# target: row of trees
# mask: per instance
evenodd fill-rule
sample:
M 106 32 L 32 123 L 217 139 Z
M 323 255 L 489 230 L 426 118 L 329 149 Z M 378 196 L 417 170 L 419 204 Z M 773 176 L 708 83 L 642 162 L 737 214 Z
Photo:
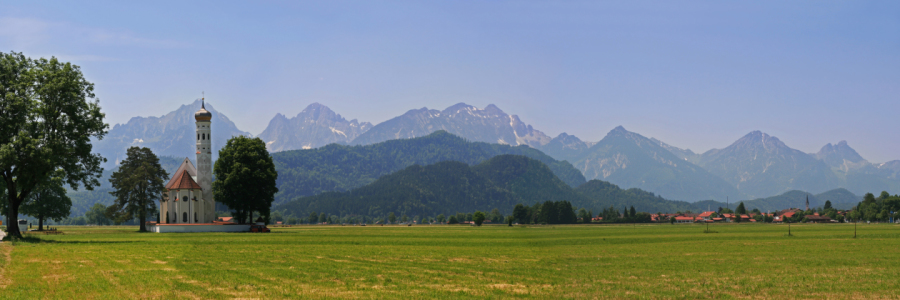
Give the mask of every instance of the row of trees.
M 537 203 L 532 206 L 526 206 L 518 203 L 513 209 L 513 219 L 520 224 L 573 224 L 578 222 L 578 218 L 573 207 L 569 201 L 546 201 L 543 203 Z M 584 214 L 582 214 L 582 221 L 584 218 Z
M 391 212 L 384 216 L 378 216 L 348 215 L 340 216 L 331 214 L 312 212 L 307 216 L 303 218 L 299 218 L 292 214 L 284 214 L 288 211 L 276 211 L 272 213 L 273 221 L 281 221 L 287 224 L 299 224 L 303 223 L 310 224 L 322 223 L 339 224 L 402 224 L 414 222 L 418 224 L 429 224 L 433 223 L 446 224 L 457 224 L 470 221 L 474 222 L 479 219 L 478 213 L 480 212 L 483 217 L 482 222 L 489 220 L 492 223 L 501 223 L 506 221 L 506 217 L 496 208 L 488 212 L 483 212 L 478 211 L 471 213 L 463 213 L 459 212 L 448 216 L 443 214 L 435 216 L 414 216 L 410 217 L 405 214 L 398 215 Z
M 885 222 L 894 219 L 900 218 L 900 195 L 891 195 L 884 190 L 877 198 L 871 193 L 865 194 L 862 201 L 851 211 L 848 217 L 852 220 L 860 221 L 881 222 Z

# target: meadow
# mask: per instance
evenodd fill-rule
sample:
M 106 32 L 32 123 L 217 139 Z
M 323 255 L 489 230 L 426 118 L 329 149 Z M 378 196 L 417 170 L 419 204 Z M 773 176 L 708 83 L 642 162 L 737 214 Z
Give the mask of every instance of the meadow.
M 631 298 L 640 299 L 765 298 L 896 299 L 900 288 L 900 225 L 859 225 L 857 238 L 853 238 L 853 224 L 792 224 L 792 236 L 787 236 L 787 225 L 755 224 L 714 224 L 710 229 L 716 233 L 704 233 L 705 225 L 648 225 L 492 226 L 302 226 L 274 229 L 270 234 L 236 233 L 136 233 L 136 227 L 59 227 L 65 234 L 54 236 L 34 235 L 26 241 L 0 243 L 0 299 L 112 299 L 135 298 L 267 299 L 296 298 L 429 298 L 457 299 L 476 298 L 569 298 L 578 299 Z

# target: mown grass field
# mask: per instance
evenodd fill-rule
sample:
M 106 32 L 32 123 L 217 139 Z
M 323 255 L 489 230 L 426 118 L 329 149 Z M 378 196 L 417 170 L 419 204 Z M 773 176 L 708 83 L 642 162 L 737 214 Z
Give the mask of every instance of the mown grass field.
M 703 225 L 666 225 L 624 226 L 533 226 L 529 227 L 407 226 L 305 226 L 273 229 L 271 234 L 231 233 L 194 233 L 168 234 L 136 233 L 136 227 L 60 227 L 65 235 L 40 237 L 39 241 L 0 244 L 0 298 L 9 299 L 237 298 L 455 298 L 685 298 L 811 298 L 852 299 L 897 298 L 900 292 L 900 225 L 859 225 L 858 238 L 853 239 L 853 224 L 792 225 L 793 237 L 786 236 L 787 225 L 744 224 L 711 226 L 717 233 L 705 234 Z

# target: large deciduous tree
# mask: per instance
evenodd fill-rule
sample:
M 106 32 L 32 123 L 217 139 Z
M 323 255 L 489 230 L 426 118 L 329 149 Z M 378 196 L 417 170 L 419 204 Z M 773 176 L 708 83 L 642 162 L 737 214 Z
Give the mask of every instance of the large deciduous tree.
M 158 157 L 148 148 L 130 147 L 127 151 L 125 160 L 121 162 L 118 171 L 114 172 L 109 180 L 114 190 L 109 193 L 116 198 L 114 203 L 107 208 L 107 216 L 118 223 L 134 219 L 136 215 L 140 223 L 139 232 L 146 232 L 146 217 L 155 213 L 157 209 L 155 200 L 160 198 L 165 192 L 165 181 L 168 176 L 167 172 L 161 167 Z
M 51 219 L 58 222 L 70 215 L 70 211 L 72 204 L 71 199 L 67 196 L 65 187 L 63 185 L 62 176 L 61 172 L 57 172 L 50 178 L 36 188 L 21 207 L 21 213 L 34 217 L 38 219 L 38 231 L 43 230 L 43 226 L 44 220 Z
M 107 210 L 107 206 L 100 203 L 96 203 L 85 213 L 84 217 L 87 224 L 100 225 L 111 225 L 113 221 L 109 219 L 106 214 Z
M 109 126 L 102 121 L 104 117 L 97 100 L 87 101 L 95 97 L 93 92 L 94 86 L 84 78 L 79 67 L 68 63 L 59 62 L 56 58 L 31 60 L 20 53 L 0 53 L 0 175 L 6 187 L 7 217 L 10 221 L 7 228 L 11 237 L 22 237 L 16 221 L 20 207 L 33 192 L 57 170 L 62 170 L 62 181 L 76 190 L 82 183 L 88 190 L 98 185 L 102 170 L 99 165 L 106 160 L 98 154 L 91 153 L 91 138 L 103 138 Z
M 485 220 L 485 215 L 484 213 L 480 211 L 476 211 L 473 215 L 473 221 L 476 226 L 480 226 L 482 225 L 484 220 Z
M 213 183 L 213 192 L 216 200 L 226 205 L 234 211 L 234 215 L 239 223 L 245 223 L 248 217 L 252 218 L 252 213 L 257 210 L 268 224 L 270 206 L 274 199 L 274 194 L 278 192 L 276 181 L 278 176 L 271 157 L 266 149 L 265 144 L 261 139 L 237 136 L 228 140 L 227 144 L 219 152 L 219 157 L 214 166 L 214 174 L 217 179 Z

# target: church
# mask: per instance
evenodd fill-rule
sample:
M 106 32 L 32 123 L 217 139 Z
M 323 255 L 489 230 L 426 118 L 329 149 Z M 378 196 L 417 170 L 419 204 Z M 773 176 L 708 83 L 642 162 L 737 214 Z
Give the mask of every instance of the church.
M 211 124 L 212 114 L 205 109 L 205 99 L 203 99 L 201 109 L 194 114 L 196 129 L 196 158 L 197 166 L 195 167 L 188 158 L 185 158 L 179 168 L 173 173 L 172 177 L 165 187 L 167 191 L 160 200 L 160 211 L 158 224 L 212 224 L 215 219 L 215 202 L 212 191 L 212 169 Z

